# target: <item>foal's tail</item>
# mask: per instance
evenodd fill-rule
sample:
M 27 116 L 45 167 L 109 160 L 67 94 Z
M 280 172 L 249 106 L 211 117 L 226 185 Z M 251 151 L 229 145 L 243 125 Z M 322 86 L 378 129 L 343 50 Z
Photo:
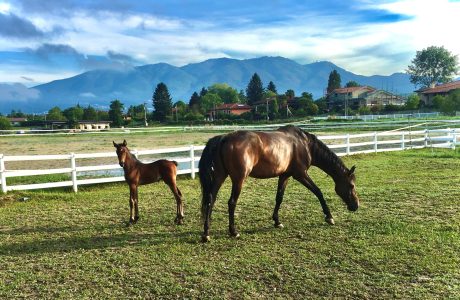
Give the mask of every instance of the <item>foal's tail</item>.
M 212 196 L 212 188 L 215 176 L 214 177 L 214 173 L 215 163 L 216 159 L 220 159 L 220 155 L 218 155 L 220 150 L 220 144 L 222 140 L 223 136 L 215 136 L 208 141 L 202 153 L 199 163 L 199 176 L 201 185 L 202 193 L 202 198 L 201 213 L 203 220 L 206 217 L 207 207 L 211 206 L 213 201 Z

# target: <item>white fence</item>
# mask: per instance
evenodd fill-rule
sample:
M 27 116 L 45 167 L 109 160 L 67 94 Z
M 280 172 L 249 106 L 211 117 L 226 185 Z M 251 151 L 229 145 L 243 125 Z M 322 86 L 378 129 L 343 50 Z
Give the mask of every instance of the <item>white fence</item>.
M 39 189 L 62 187 L 72 187 L 74 192 L 78 192 L 78 186 L 83 185 L 124 181 L 124 176 L 88 178 L 88 174 L 79 179 L 77 174 L 99 171 L 122 170 L 118 164 L 86 166 L 78 166 L 78 160 L 85 159 L 113 158 L 117 161 L 115 151 L 107 153 L 77 154 L 73 153 L 64 155 L 42 155 L 8 156 L 0 154 L 0 176 L 1 190 L 4 194 L 9 191 Z M 363 153 L 370 153 L 432 147 L 454 148 L 459 145 L 460 129 L 440 129 L 438 130 L 404 131 L 396 131 L 324 136 L 318 136 L 339 156 Z M 196 164 L 200 158 L 194 152 L 203 150 L 205 146 L 196 146 L 192 145 L 185 147 L 139 151 L 132 151 L 137 157 L 149 155 L 168 154 L 181 154 L 181 158 L 174 158 L 179 164 L 178 174 L 191 174 L 193 179 L 197 170 Z M 52 161 L 55 160 L 65 160 L 69 161 L 69 167 L 65 168 L 25 170 L 10 170 L 5 167 L 7 162 L 32 161 Z M 18 177 L 26 177 L 51 174 L 70 174 L 70 180 L 57 182 L 26 184 L 7 185 L 7 178 Z

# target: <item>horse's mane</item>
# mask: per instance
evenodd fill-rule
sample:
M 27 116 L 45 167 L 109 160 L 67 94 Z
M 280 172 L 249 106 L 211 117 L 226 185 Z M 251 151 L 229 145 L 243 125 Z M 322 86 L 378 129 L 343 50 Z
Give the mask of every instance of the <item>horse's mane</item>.
M 348 170 L 341 159 L 326 145 L 313 134 L 299 129 L 307 138 L 311 155 L 312 155 L 312 159 L 317 163 L 315 164 L 322 164 L 325 168 L 327 164 L 328 165 L 333 165 L 337 168 L 344 171 Z

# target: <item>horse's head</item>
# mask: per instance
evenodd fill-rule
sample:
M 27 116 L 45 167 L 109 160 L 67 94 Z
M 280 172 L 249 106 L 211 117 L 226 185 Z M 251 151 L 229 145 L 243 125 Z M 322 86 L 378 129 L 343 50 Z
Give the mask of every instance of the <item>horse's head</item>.
M 116 152 L 118 157 L 119 165 L 122 167 L 124 167 L 127 155 L 128 155 L 129 151 L 128 147 L 127 149 L 127 143 L 125 139 L 123 142 L 124 143 L 118 144 L 113 141 L 113 144 L 116 149 Z
M 346 203 L 347 207 L 350 211 L 356 211 L 359 206 L 359 199 L 355 189 L 355 175 L 354 173 L 355 169 L 355 165 L 351 169 L 346 171 L 343 178 L 341 180 L 337 180 L 335 187 L 336 192 L 342 199 Z

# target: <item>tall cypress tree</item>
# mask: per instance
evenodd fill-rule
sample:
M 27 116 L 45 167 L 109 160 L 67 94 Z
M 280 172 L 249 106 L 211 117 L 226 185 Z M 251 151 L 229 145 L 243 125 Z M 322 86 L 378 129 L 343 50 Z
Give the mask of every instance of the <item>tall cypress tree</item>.
M 328 81 L 327 92 L 328 94 L 332 92 L 333 90 L 341 87 L 341 78 L 339 73 L 334 69 L 330 74 L 329 77 Z
M 201 97 L 199 96 L 197 92 L 194 92 L 191 97 L 189 101 L 189 108 L 194 111 L 198 111 L 200 107 Z
M 167 116 L 171 114 L 172 106 L 172 100 L 167 87 L 162 81 L 157 86 L 154 92 L 152 99 L 154 110 L 154 118 L 161 122 L 165 121 Z
M 267 87 L 267 90 L 271 91 L 276 94 L 278 94 L 277 91 L 275 84 L 274 85 L 273 81 L 270 81 Z
M 254 73 L 246 89 L 247 101 L 248 105 L 252 105 L 257 102 L 262 100 L 264 91 L 261 79 L 257 73 Z
M 115 101 L 111 101 L 110 106 L 109 112 L 108 112 L 110 120 L 113 122 L 112 125 L 117 127 L 122 126 L 124 122 L 123 120 L 123 116 L 124 104 L 122 103 L 117 99 L 113 100 Z

